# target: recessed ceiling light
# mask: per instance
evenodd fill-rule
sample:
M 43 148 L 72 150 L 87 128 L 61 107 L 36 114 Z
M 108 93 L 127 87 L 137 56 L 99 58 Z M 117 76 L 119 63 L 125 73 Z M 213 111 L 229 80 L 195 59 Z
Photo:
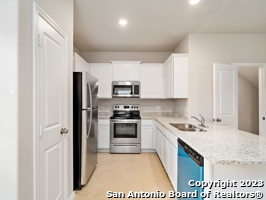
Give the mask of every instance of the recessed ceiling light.
M 128 20 L 126 19 L 119 19 L 119 22 L 118 20 L 119 25 L 124 26 L 126 26 L 128 24 Z
M 198 4 L 200 1 L 201 0 L 189 0 L 189 3 L 192 5 Z

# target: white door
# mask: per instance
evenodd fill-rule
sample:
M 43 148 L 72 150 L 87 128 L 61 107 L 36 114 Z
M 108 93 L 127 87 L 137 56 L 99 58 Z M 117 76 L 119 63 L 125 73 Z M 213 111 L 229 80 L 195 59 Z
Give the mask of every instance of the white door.
M 262 135 L 266 136 L 266 101 L 266 66 L 259 68 L 259 134 Z
M 66 158 L 67 148 L 66 143 L 67 135 L 63 134 L 68 132 L 66 128 L 63 132 L 62 129 L 67 127 L 67 85 L 66 78 L 67 70 L 65 50 L 66 46 L 64 37 L 50 24 L 42 16 L 38 15 L 37 21 L 38 25 L 38 36 L 36 60 L 36 68 L 37 74 L 36 78 L 37 88 L 37 106 L 39 110 L 38 115 L 39 118 L 38 123 L 40 128 L 39 137 L 39 178 L 38 182 L 39 186 L 39 199 L 44 200 L 52 200 L 67 199 L 64 195 L 66 189 L 65 184 L 67 184 L 65 173 L 67 170 L 67 162 Z
M 237 67 L 232 65 L 224 64 L 214 64 L 214 120 L 222 125 L 234 126 L 237 127 L 238 125 L 238 89 L 238 76 Z

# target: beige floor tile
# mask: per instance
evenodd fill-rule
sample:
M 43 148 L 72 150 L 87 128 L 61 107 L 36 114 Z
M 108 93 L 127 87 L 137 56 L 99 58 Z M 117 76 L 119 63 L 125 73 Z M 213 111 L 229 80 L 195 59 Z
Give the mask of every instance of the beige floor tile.
M 168 193 L 169 190 L 173 190 L 172 186 L 156 153 L 128 154 L 120 154 L 98 153 L 98 162 L 97 167 L 87 185 L 83 187 L 82 191 L 77 191 L 75 200 L 102 200 L 107 199 L 106 194 L 107 191 L 122 192 L 128 193 L 128 191 L 132 191 L 137 192 L 141 191 L 148 192 L 156 192 L 157 190 L 162 191 Z

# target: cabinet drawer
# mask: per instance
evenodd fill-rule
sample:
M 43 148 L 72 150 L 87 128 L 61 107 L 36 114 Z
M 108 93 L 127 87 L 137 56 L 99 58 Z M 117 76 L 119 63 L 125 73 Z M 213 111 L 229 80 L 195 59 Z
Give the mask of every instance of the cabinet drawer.
M 149 126 L 152 126 L 153 124 L 153 120 L 143 120 L 142 119 L 141 124 L 147 126 L 145 125 Z
M 110 125 L 110 120 L 108 119 L 99 119 L 98 122 L 99 125 Z

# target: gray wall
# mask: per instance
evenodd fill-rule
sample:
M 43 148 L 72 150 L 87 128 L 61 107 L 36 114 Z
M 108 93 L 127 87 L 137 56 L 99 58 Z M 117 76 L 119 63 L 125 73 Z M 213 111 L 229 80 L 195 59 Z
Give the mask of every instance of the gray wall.
M 259 95 L 258 88 L 254 86 L 243 77 L 240 75 L 238 75 L 238 128 L 241 130 L 246 131 L 252 133 L 259 134 Z
M 26 0 L 22 1 L 19 1 L 19 50 L 18 54 L 19 58 L 18 86 L 19 90 L 19 94 L 18 109 L 19 113 L 18 117 L 19 121 L 18 123 L 19 127 L 19 139 L 18 137 L 19 145 L 18 167 L 19 179 L 19 199 L 25 200 L 28 199 L 34 199 L 33 194 L 33 185 L 34 187 L 33 178 L 33 133 L 33 92 L 33 85 L 32 56 L 32 0 Z

